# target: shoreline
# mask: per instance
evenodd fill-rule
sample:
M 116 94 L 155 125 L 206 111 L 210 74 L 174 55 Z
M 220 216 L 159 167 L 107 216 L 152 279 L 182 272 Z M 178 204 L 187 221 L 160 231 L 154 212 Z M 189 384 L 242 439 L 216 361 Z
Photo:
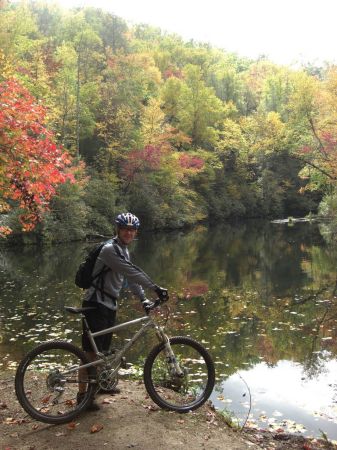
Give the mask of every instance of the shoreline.
M 92 447 L 122 449 L 134 447 L 138 449 L 181 449 L 185 448 L 218 450 L 225 449 L 241 450 L 250 449 L 312 449 L 337 449 L 337 444 L 324 439 L 317 439 L 285 433 L 279 430 L 271 431 L 246 427 L 242 430 L 237 430 L 230 427 L 224 418 L 209 402 L 196 411 L 185 414 L 172 413 L 160 409 L 149 398 L 141 381 L 120 380 L 121 394 L 113 396 L 109 395 L 101 395 L 96 398 L 102 409 L 96 412 L 84 412 L 69 424 L 57 425 L 50 425 L 32 420 L 22 409 L 15 397 L 13 382 L 15 376 L 7 372 L 6 378 L 0 371 L 0 448 L 27 450 L 31 448 L 42 450 L 53 449 L 86 450 Z M 101 429 L 94 433 L 95 426 Z

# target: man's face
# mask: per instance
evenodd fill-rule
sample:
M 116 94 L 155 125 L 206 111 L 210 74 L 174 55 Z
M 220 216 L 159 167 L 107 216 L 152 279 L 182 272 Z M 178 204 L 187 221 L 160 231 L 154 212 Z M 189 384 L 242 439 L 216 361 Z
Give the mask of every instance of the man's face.
M 137 233 L 137 230 L 131 227 L 127 227 L 119 226 L 117 230 L 117 234 L 121 242 L 125 245 L 129 245 L 134 239 Z

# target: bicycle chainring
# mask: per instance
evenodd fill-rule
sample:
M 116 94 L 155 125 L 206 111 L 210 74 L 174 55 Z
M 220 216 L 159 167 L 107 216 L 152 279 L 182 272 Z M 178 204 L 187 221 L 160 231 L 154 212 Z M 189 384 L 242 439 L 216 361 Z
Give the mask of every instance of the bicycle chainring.
M 104 391 L 108 391 L 113 389 L 117 386 L 118 382 L 118 373 L 114 373 L 114 370 L 104 369 L 99 372 L 98 379 L 97 379 L 99 387 Z

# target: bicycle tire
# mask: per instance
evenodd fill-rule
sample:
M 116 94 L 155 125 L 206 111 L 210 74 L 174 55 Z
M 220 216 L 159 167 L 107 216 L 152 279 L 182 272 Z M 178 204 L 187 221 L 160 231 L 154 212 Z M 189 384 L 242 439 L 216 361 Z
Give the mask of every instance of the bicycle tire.
M 166 377 L 164 386 L 162 378 L 164 376 L 159 374 L 160 380 L 156 380 L 156 368 L 157 360 L 159 360 L 158 367 L 159 373 L 165 371 L 165 375 L 170 377 L 168 364 L 164 362 L 167 358 L 164 354 L 165 345 L 162 342 L 153 348 L 146 359 L 144 367 L 144 383 L 147 391 L 152 400 L 159 406 L 164 409 L 184 413 L 194 410 L 198 408 L 207 401 L 212 392 L 215 382 L 215 370 L 213 361 L 209 353 L 200 343 L 193 339 L 188 337 L 178 336 L 169 339 L 171 346 L 176 358 L 181 354 L 188 357 L 181 356 L 181 366 L 186 366 L 191 359 L 192 364 L 199 363 L 199 367 L 186 370 L 184 377 L 189 384 L 188 376 L 192 377 L 197 374 L 200 377 L 201 372 L 200 367 L 202 367 L 204 378 L 203 383 L 200 389 L 196 391 L 195 398 L 191 398 L 195 395 L 188 391 L 191 387 L 195 389 L 195 384 L 196 380 L 190 380 L 191 384 L 180 400 L 180 395 L 176 388 L 169 386 Z M 188 355 L 194 355 L 193 361 Z
M 76 397 L 78 389 L 78 384 L 77 373 L 74 375 L 64 375 L 61 381 L 59 369 L 64 369 L 64 365 L 67 364 L 66 368 L 73 367 L 91 362 L 84 352 L 69 342 L 61 341 L 51 341 L 39 345 L 28 353 L 20 363 L 17 369 L 15 379 L 15 390 L 18 401 L 26 412 L 33 418 L 39 421 L 52 424 L 60 424 L 70 422 L 89 406 L 92 401 L 96 388 L 96 383 L 87 383 L 87 389 L 81 401 L 78 405 Z M 96 367 L 89 367 L 87 370 L 87 378 L 82 381 L 86 383 L 89 380 L 96 379 Z M 59 405 L 58 398 L 56 403 L 52 397 L 64 396 L 66 388 L 67 393 L 70 397 Z M 64 389 L 61 395 L 57 393 L 57 389 Z M 55 360 L 54 367 L 52 360 L 55 356 Z M 69 366 L 70 361 L 76 363 Z M 61 406 L 67 410 L 58 409 Z M 57 354 L 61 355 L 56 359 Z

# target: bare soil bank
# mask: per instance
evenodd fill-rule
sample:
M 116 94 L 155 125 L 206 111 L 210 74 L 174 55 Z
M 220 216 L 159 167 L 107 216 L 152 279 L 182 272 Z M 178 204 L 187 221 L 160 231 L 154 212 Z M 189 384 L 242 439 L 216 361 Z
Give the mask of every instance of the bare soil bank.
M 206 405 L 195 412 L 182 415 L 161 410 L 149 399 L 142 383 L 131 381 L 120 381 L 122 393 L 116 396 L 100 395 L 97 400 L 101 407 L 100 411 L 83 413 L 76 421 L 66 425 L 49 425 L 37 422 L 26 415 L 16 400 L 13 385 L 13 375 L 0 381 L 0 450 L 71 450 L 92 450 L 107 449 L 122 450 L 132 448 L 139 450 L 155 450 L 196 449 L 219 450 L 276 449 L 309 450 L 337 448 L 326 442 L 306 439 L 302 437 L 256 430 L 235 431 L 228 427 L 210 405 Z

